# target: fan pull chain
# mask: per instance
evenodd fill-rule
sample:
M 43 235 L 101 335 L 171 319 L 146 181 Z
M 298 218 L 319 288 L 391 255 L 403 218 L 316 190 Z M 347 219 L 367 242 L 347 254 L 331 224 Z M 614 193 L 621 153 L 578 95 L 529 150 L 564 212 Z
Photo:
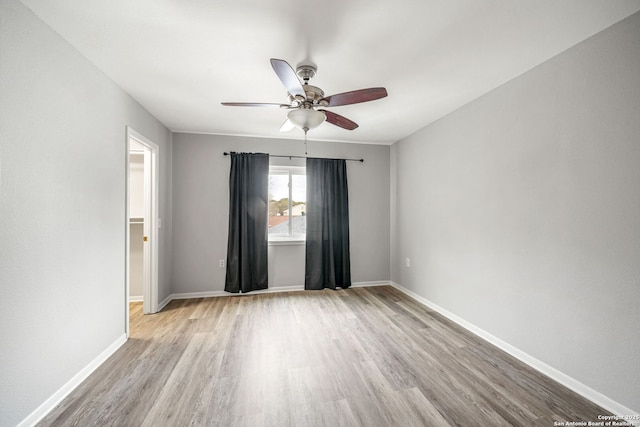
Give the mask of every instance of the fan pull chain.
M 308 153 L 307 152 L 307 136 L 308 128 L 304 128 L 303 131 L 304 129 L 305 141 L 305 157 Z

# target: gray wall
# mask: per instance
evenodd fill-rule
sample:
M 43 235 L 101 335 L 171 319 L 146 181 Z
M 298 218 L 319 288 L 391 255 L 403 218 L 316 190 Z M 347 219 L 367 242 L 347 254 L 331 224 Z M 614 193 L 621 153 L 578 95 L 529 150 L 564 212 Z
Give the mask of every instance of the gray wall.
M 168 296 L 170 284 L 170 185 L 171 133 L 24 6 L 15 0 L 1 0 L 0 5 L 0 323 L 0 425 L 11 426 L 20 422 L 125 333 L 125 172 L 125 126 L 129 125 L 160 145 L 162 182 L 160 213 L 164 218 L 161 234 L 161 292 Z
M 218 267 L 218 259 L 226 259 L 228 217 L 228 187 L 230 159 L 222 154 L 226 151 L 264 152 L 273 154 L 304 155 L 304 142 L 299 141 L 175 133 L 173 149 L 173 212 L 174 216 L 173 273 L 173 293 L 220 291 L 224 289 L 225 269 Z M 348 175 L 350 198 L 350 223 L 352 278 L 353 282 L 380 281 L 389 280 L 390 233 L 389 220 L 389 146 L 329 143 L 309 141 L 309 155 L 322 157 L 365 158 L 365 163 L 348 162 Z M 269 246 L 269 269 L 270 287 L 303 285 L 304 281 L 304 245 L 292 246 Z M 271 164 L 305 165 L 295 160 L 271 158 Z
M 635 14 L 392 146 L 393 169 L 397 173 L 392 189 L 393 225 L 392 280 L 506 342 L 629 408 L 640 411 L 640 307 L 640 14 Z M 411 258 L 411 267 L 403 266 L 406 257 Z

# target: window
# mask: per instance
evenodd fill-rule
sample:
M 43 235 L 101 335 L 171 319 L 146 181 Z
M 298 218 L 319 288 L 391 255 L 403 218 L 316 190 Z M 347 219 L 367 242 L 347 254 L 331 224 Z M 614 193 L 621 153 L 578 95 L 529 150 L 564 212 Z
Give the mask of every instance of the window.
M 270 242 L 304 242 L 306 233 L 306 176 L 304 167 L 281 167 L 271 166 L 269 173 L 269 204 L 268 233 Z

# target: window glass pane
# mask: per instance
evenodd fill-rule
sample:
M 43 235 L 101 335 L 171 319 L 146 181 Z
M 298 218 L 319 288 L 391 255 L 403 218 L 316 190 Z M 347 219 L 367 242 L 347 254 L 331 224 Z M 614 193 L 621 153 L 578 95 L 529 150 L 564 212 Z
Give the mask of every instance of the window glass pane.
M 306 234 L 306 175 L 292 175 L 292 206 L 290 215 L 292 227 L 291 234 Z
M 304 168 L 295 167 L 295 168 L 278 167 L 270 169 L 269 182 L 269 216 L 268 221 L 269 229 L 268 234 L 274 237 L 274 240 L 294 238 L 294 240 L 303 240 L 306 233 L 306 175 L 304 175 Z M 288 199 L 291 194 L 291 200 Z

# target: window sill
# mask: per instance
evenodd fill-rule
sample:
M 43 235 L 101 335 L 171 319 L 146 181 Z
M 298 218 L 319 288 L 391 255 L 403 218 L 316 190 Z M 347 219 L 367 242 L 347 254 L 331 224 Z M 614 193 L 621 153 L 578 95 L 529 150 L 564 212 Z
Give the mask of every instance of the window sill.
M 305 239 L 294 238 L 286 237 L 270 237 L 268 241 L 268 245 L 271 246 L 295 245 L 305 245 L 306 241 Z

